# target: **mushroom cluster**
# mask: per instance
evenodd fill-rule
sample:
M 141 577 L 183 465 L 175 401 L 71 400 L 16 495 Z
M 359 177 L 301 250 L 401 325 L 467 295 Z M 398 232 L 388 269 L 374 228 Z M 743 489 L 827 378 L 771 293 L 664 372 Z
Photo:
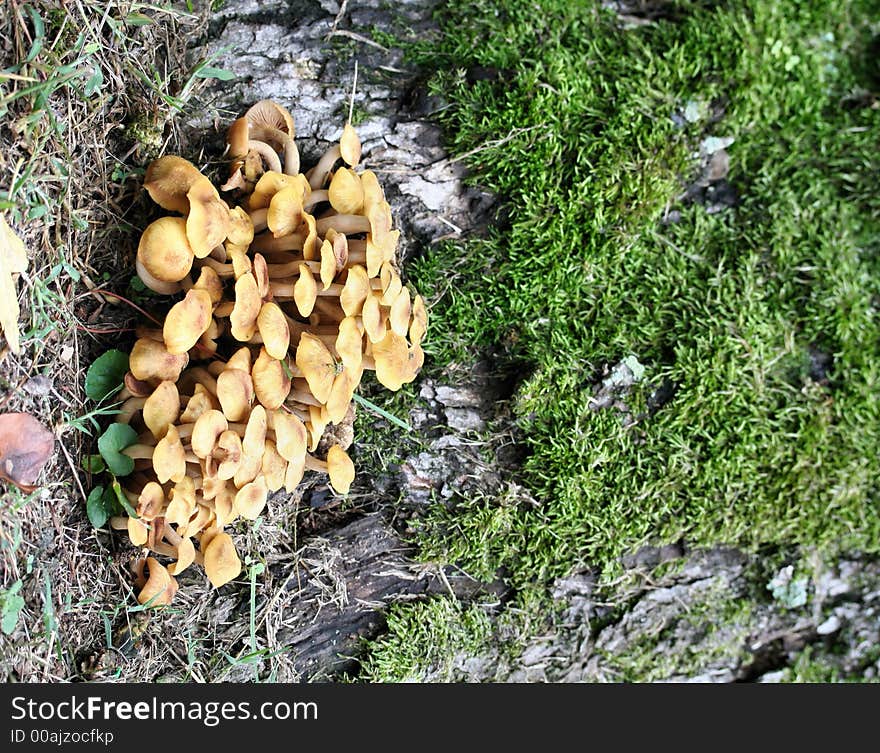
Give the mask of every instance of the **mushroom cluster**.
M 141 327 L 131 353 L 118 419 L 138 431 L 138 442 L 122 451 L 134 461 L 134 471 L 124 482 L 124 492 L 136 515 L 112 518 L 114 528 L 126 530 L 133 544 L 175 561 L 167 567 L 154 557 L 140 558 L 135 567 L 140 603 L 168 604 L 177 590 L 175 576 L 194 563 L 202 565 L 215 588 L 238 576 L 242 565 L 226 527 L 239 518 L 252 521 L 261 514 L 272 491 L 293 492 L 307 470 L 327 474 L 336 493 L 347 494 L 356 472 L 347 450 L 354 413 L 352 399 L 365 370 L 375 370 L 377 381 L 393 391 L 414 379 L 424 360 L 421 344 L 427 328 L 426 304 L 403 284 L 395 266 L 399 230 L 392 229 L 392 212 L 374 172 L 360 169 L 361 144 L 352 126 L 346 123 L 340 139 L 310 170 L 301 174 L 293 118 L 284 108 L 267 99 L 254 105 L 228 129 L 227 140 L 232 172 L 221 188 L 229 198 L 225 200 L 207 177 L 181 156 L 164 156 L 148 166 L 144 186 L 154 201 L 173 214 L 156 219 L 142 232 L 135 265 L 141 281 L 154 292 L 177 297 L 160 327 Z

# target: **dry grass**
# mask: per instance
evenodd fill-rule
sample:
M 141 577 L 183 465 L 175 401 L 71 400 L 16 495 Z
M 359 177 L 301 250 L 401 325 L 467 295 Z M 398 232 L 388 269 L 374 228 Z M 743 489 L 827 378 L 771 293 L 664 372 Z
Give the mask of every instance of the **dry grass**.
M 57 452 L 43 476 L 43 486 L 30 497 L 6 488 L 0 501 L 0 603 L 11 625 L 21 596 L 24 600 L 13 629 L 0 635 L 0 671 L 6 681 L 53 681 L 87 679 L 152 680 L 162 677 L 203 680 L 253 678 L 255 665 L 235 661 L 258 643 L 249 630 L 250 585 L 247 579 L 221 597 L 206 588 L 200 575 L 190 574 L 171 613 L 158 620 L 138 610 L 126 568 L 132 552 L 122 540 L 90 526 L 83 501 L 93 482 L 79 464 L 92 447 L 95 425 L 87 416 L 95 408 L 83 396 L 84 370 L 99 353 L 127 339 L 137 313 L 99 290 L 128 295 L 137 236 L 150 210 L 140 196 L 140 176 L 146 163 L 162 152 L 180 152 L 197 160 L 193 145 L 184 145 L 174 119 L 196 105 L 204 79 L 197 75 L 203 61 L 184 46 L 204 32 L 208 15 L 166 10 L 145 3 L 78 0 L 61 5 L 47 0 L 11 1 L 0 7 L 0 147 L 0 206 L 27 246 L 31 266 L 20 284 L 22 354 L 0 354 L 0 411 L 29 411 L 57 433 Z M 273 551 L 275 559 L 295 556 L 295 542 L 285 540 L 297 508 L 285 507 L 250 534 L 255 551 Z M 257 623 L 279 605 L 264 596 L 273 587 L 271 570 L 259 578 Z M 282 654 L 263 669 L 278 679 L 291 679 Z

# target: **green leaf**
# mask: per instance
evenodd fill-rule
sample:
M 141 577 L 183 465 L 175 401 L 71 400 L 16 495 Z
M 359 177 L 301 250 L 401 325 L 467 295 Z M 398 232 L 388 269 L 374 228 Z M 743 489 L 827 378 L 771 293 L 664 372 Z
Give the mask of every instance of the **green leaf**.
M 91 364 L 87 372 L 85 383 L 85 390 L 88 397 L 93 400 L 100 402 L 122 386 L 125 374 L 129 368 L 129 356 L 119 350 L 111 349 L 100 356 Z
M 98 440 L 98 449 L 108 468 L 115 476 L 128 476 L 134 469 L 134 460 L 120 452 L 125 448 L 137 442 L 137 433 L 129 425 L 121 423 L 111 423 Z
M 85 86 L 85 95 L 88 97 L 92 96 L 95 92 L 99 91 L 104 81 L 104 77 L 100 67 L 96 66 L 93 70 L 91 77 L 88 80 Z
M 94 474 L 100 473 L 106 470 L 106 465 L 100 454 L 91 454 L 83 457 L 81 463 L 82 468 L 89 473 Z
M 11 587 L 0 597 L 0 609 L 2 609 L 2 617 L 0 617 L 0 628 L 4 634 L 10 635 L 14 630 L 21 610 L 25 604 L 23 597 L 19 593 L 23 582 L 19 579 L 13 583 Z
M 110 516 L 105 504 L 105 488 L 102 486 L 97 486 L 89 494 L 86 502 L 87 514 L 90 521 L 95 528 L 99 528 L 103 526 Z
M 393 423 L 406 431 L 412 430 L 408 423 L 386 411 L 371 401 L 355 393 L 353 396 L 354 400 L 368 409 Z
M 228 70 L 209 66 L 205 66 L 197 69 L 193 74 L 193 77 L 207 79 L 215 78 L 221 81 L 228 81 L 235 78 L 235 74 Z
M 109 490 L 108 491 L 108 495 L 111 491 L 120 509 L 125 510 L 128 515 L 133 518 L 139 518 L 139 517 L 135 510 L 131 505 L 126 497 L 118 480 L 115 477 Z
M 147 15 L 135 12 L 127 15 L 125 21 L 128 24 L 134 26 L 142 26 L 154 24 L 154 20 Z

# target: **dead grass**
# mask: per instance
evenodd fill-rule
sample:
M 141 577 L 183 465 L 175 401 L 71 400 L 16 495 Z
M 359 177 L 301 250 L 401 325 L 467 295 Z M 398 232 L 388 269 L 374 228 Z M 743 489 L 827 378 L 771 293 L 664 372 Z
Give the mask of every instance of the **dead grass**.
M 237 595 L 215 600 L 203 587 L 183 588 L 173 614 L 159 624 L 136 609 L 127 568 L 130 553 L 120 539 L 93 529 L 85 515 L 84 497 L 93 483 L 79 463 L 92 446 L 90 410 L 82 390 L 85 368 L 97 355 L 128 337 L 135 312 L 97 290 L 127 294 L 138 231 L 144 226 L 146 205 L 137 194 L 144 165 L 158 154 L 182 149 L 174 118 L 194 105 L 204 80 L 197 75 L 200 59 L 184 47 L 204 31 L 208 15 L 166 10 L 145 3 L 78 0 L 67 3 L 11 0 L 0 8 L 0 204 L 27 247 L 31 265 L 20 285 L 22 352 L 18 358 L 4 348 L 0 357 L 0 411 L 28 411 L 54 430 L 58 439 L 56 455 L 44 473 L 42 487 L 30 497 L 6 488 L 0 500 L 0 603 L 10 632 L 0 634 L 0 671 L 6 681 L 54 681 L 84 679 L 146 680 L 171 672 L 176 664 L 182 678 L 207 679 L 228 675 L 218 644 L 234 658 L 241 630 L 226 630 L 239 605 Z M 278 529 L 278 522 L 268 521 L 258 537 Z M 224 666 L 217 670 L 209 664 L 219 655 Z M 195 629 L 207 621 L 214 630 Z

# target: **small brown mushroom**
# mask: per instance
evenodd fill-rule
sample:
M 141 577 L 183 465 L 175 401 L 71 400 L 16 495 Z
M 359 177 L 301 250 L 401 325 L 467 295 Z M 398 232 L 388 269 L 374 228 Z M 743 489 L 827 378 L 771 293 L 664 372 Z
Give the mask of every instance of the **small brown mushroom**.
M 196 258 L 206 258 L 212 250 L 226 239 L 230 222 L 230 208 L 220 197 L 210 180 L 203 176 L 194 181 L 187 194 L 189 209 L 186 221 L 186 234 L 191 248 Z
M 336 373 L 336 361 L 321 339 L 305 331 L 301 336 L 296 352 L 296 365 L 302 372 L 314 397 L 322 403 L 327 403 Z
M 197 457 L 204 459 L 209 457 L 217 444 L 218 437 L 229 428 L 226 417 L 220 411 L 211 409 L 201 414 L 196 421 L 192 430 L 191 443 L 192 450 Z
M 420 345 L 427 330 L 428 317 L 424 301 L 421 295 L 416 295 L 413 301 L 412 308 L 412 320 L 409 327 L 409 336 L 410 342 L 414 345 Z
M 223 413 L 228 421 L 236 422 L 245 420 L 250 413 L 250 409 L 255 394 L 253 381 L 249 372 L 235 368 L 229 369 L 228 365 L 217 378 L 217 395 Z
M 150 338 L 140 338 L 135 342 L 130 355 L 129 367 L 134 377 L 139 380 L 148 381 L 156 380 L 176 382 L 189 360 L 187 353 L 173 354 L 166 349 L 165 345 Z
M 293 288 L 293 297 L 300 315 L 307 318 L 312 313 L 317 295 L 317 285 L 309 267 L 305 263 L 299 266 L 299 276 Z
M 285 460 L 292 462 L 303 457 L 307 449 L 307 432 L 304 424 L 298 417 L 278 409 L 273 415 L 273 428 L 275 435 L 276 446 L 279 453 Z
M 212 585 L 217 589 L 235 578 L 241 573 L 241 564 L 231 537 L 222 531 L 213 536 L 204 551 L 204 560 L 206 573 Z
M 345 368 L 352 370 L 358 369 L 361 365 L 363 353 L 363 335 L 355 316 L 346 316 L 339 324 L 337 337 L 335 341 L 335 348 Z M 366 323 L 366 306 L 364 319 Z
M 257 328 L 257 320 L 263 302 L 259 292 L 257 281 L 252 273 L 242 275 L 235 282 L 235 305 L 230 315 L 231 333 L 236 340 L 246 342 L 253 336 Z
M 149 577 L 138 595 L 138 603 L 142 605 L 148 604 L 152 607 L 165 606 L 170 604 L 178 589 L 178 584 L 176 580 L 162 564 L 152 557 L 147 557 L 146 562 L 149 573 Z
M 203 177 L 197 167 L 185 159 L 175 155 L 167 155 L 153 161 L 148 167 L 144 179 L 144 187 L 152 199 L 164 209 L 185 214 L 189 211 L 189 202 L 187 194 L 193 183 Z
M 160 484 L 164 484 L 170 481 L 177 483 L 181 482 L 186 476 L 186 454 L 177 429 L 173 424 L 168 424 L 164 435 L 157 443 L 152 456 L 152 465 Z
M 364 303 L 371 289 L 371 284 L 365 268 L 360 265 L 355 265 L 348 269 L 348 275 L 344 286 L 340 294 L 340 304 L 347 317 L 360 314 Z
M 186 223 L 184 219 L 176 217 L 162 217 L 149 224 L 142 234 L 138 245 L 137 262 L 148 274 L 148 279 L 143 279 L 144 284 L 150 286 L 150 282 L 157 281 L 164 283 L 177 283 L 188 275 L 195 257 L 186 235 Z
M 290 331 L 287 318 L 279 306 L 273 302 L 267 302 L 262 305 L 257 321 L 257 326 L 267 352 L 271 357 L 280 360 L 286 357 L 290 344 Z
M 364 191 L 359 177 L 354 171 L 346 168 L 341 168 L 335 172 L 329 186 L 328 195 L 331 206 L 341 214 L 357 214 L 362 210 L 364 199 Z
M 291 388 L 291 382 L 285 371 L 281 360 L 276 359 L 269 355 L 265 348 L 260 349 L 260 353 L 254 364 L 251 373 L 257 398 L 266 409 L 271 410 L 279 408 L 287 397 Z
M 184 354 L 194 347 L 203 333 L 207 331 L 212 321 L 212 310 L 213 306 L 210 293 L 206 290 L 193 288 L 188 291 L 184 299 L 175 304 L 167 314 L 163 327 L 163 335 L 165 346 L 169 353 L 176 355 Z
M 372 355 L 375 361 L 376 375 L 379 382 L 392 391 L 398 391 L 405 382 L 409 371 L 409 354 L 406 339 L 389 330 L 381 341 L 372 344 Z

